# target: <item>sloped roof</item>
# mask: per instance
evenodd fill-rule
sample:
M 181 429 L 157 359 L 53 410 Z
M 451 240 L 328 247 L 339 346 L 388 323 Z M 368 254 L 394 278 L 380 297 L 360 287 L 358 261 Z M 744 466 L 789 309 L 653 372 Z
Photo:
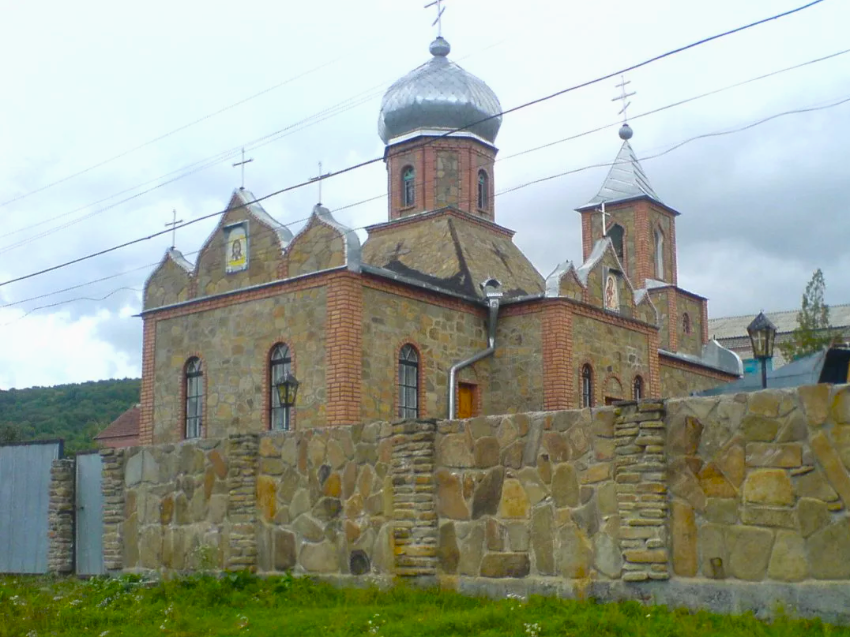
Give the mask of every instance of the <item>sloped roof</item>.
M 747 327 L 755 317 L 755 313 L 750 315 L 711 318 L 708 322 L 709 334 L 718 339 L 747 338 Z M 765 312 L 766 317 L 776 326 L 778 334 L 791 332 L 798 327 L 797 322 L 798 310 L 775 312 Z M 837 328 L 850 327 L 850 304 L 829 306 L 831 326 Z
M 619 202 L 646 196 L 658 202 L 663 203 L 650 184 L 648 178 L 628 140 L 625 140 L 600 190 L 595 197 L 579 209 L 595 207 L 604 202 L 609 203 Z
M 499 279 L 506 299 L 530 295 L 541 295 L 544 291 L 544 280 L 527 258 L 511 241 L 511 232 L 491 222 L 472 217 L 466 213 L 448 207 L 369 227 L 369 237 L 363 246 L 363 263 L 388 270 L 407 278 L 456 294 L 472 297 L 484 298 L 479 283 L 491 278 Z
M 95 437 L 95 440 L 101 440 L 113 438 L 136 437 L 139 435 L 140 412 L 140 405 L 137 404 L 123 413 Z

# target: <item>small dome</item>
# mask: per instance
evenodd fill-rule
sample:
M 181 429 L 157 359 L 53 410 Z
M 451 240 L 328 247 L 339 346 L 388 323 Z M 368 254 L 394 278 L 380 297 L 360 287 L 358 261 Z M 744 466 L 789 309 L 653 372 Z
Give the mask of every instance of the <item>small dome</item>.
M 627 141 L 633 137 L 633 131 L 628 123 L 624 123 L 619 130 L 619 136 L 622 140 Z
M 452 48 L 444 38 L 439 37 L 429 46 L 433 58 L 397 81 L 389 88 L 383 98 L 379 119 L 379 135 L 385 143 L 403 135 L 419 130 L 452 130 L 470 126 L 466 130 L 491 143 L 495 142 L 501 123 L 501 106 L 495 93 L 481 80 L 446 58 Z M 488 117 L 493 118 L 479 124 L 469 125 Z

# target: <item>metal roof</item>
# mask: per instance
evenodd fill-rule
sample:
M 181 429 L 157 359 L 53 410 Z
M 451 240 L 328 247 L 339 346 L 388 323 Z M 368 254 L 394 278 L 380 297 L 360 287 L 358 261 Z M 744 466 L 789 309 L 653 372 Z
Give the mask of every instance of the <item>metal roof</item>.
M 625 140 L 598 194 L 578 210 L 590 207 L 595 207 L 602 203 L 613 203 L 646 196 L 658 202 L 663 203 L 653 189 L 628 140 Z
M 379 134 L 385 143 L 415 131 L 444 132 L 462 128 L 490 143 L 494 143 L 501 124 L 501 105 L 495 93 L 481 80 L 447 58 L 451 45 L 439 36 L 429 47 L 433 57 L 427 62 L 395 82 L 384 95 L 379 116 Z
M 718 339 L 747 338 L 747 327 L 754 318 L 754 314 L 740 316 L 726 317 L 720 317 L 709 319 L 708 324 L 709 334 Z M 768 319 L 776 326 L 778 334 L 791 332 L 798 327 L 797 320 L 798 310 L 776 312 L 764 312 Z M 850 304 L 830 306 L 830 325 L 835 328 L 850 327 Z

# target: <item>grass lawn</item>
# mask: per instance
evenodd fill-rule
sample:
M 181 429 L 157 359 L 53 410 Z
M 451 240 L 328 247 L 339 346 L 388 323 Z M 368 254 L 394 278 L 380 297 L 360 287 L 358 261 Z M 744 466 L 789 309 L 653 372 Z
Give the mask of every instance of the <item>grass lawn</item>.
M 793 620 L 781 616 L 770 625 L 749 616 L 724 616 L 706 612 L 670 611 L 663 607 L 647 607 L 636 603 L 600 604 L 543 598 L 493 600 L 431 590 L 415 590 L 400 586 L 386 592 L 375 589 L 343 589 L 287 576 L 264 579 L 242 574 L 228 574 L 220 578 L 194 576 L 151 584 L 131 576 L 83 581 L 30 577 L 0 577 L 0 637 L 40 637 L 50 635 L 92 635 L 100 637 L 193 636 L 249 635 L 275 637 L 290 635 L 329 637 L 347 635 L 408 636 L 515 636 L 519 637 L 578 636 L 656 636 L 683 637 L 715 635 L 749 637 L 799 635 L 850 636 L 850 628 L 835 628 L 819 621 Z

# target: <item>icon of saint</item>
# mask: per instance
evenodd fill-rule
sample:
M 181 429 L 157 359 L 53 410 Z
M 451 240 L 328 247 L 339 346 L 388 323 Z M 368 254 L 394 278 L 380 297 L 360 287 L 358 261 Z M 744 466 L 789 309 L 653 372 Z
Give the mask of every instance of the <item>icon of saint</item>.
M 615 277 L 613 275 L 609 275 L 606 282 L 605 297 L 605 305 L 606 309 L 617 310 L 619 305 L 618 301 Z
M 242 260 L 242 248 L 241 239 L 236 239 L 232 244 L 231 261 L 237 262 Z

